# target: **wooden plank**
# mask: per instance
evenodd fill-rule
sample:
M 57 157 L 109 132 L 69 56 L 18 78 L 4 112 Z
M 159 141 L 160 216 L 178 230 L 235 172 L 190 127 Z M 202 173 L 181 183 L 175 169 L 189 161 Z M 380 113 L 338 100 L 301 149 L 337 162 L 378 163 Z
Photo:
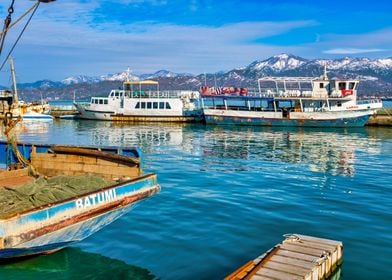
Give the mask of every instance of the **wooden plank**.
M 32 154 L 31 158 L 33 166 L 36 168 L 38 172 L 46 176 L 69 175 L 99 174 L 108 179 L 119 178 L 132 178 L 137 176 L 140 174 L 140 170 L 137 165 L 131 166 L 124 165 L 116 162 L 112 162 L 103 160 L 91 160 L 91 158 L 65 154 Z
M 318 257 L 322 257 L 325 250 L 313 248 L 290 244 L 281 244 L 280 248 L 284 249 L 289 251 L 296 252 L 313 256 Z
M 325 261 L 321 261 L 321 256 L 322 258 L 324 254 L 324 250 L 320 249 L 317 249 L 306 247 L 296 245 L 288 244 L 282 244 L 279 246 L 283 249 L 290 251 L 304 254 L 316 257 L 318 257 L 321 265 L 321 268 L 319 272 L 319 275 L 323 276 L 324 275 L 328 275 L 330 272 L 332 268 L 331 260 L 329 259 L 325 259 Z M 317 260 L 316 258 L 315 261 Z
M 277 278 L 272 278 L 265 276 L 255 275 L 250 279 L 255 280 L 274 280 Z
M 0 173 L 0 179 L 13 178 L 19 177 L 22 176 L 26 176 L 30 173 L 29 172 L 28 168 L 22 168 L 24 169 L 10 170 L 11 171 L 5 170 L 4 172 Z
M 8 178 L 0 179 L 0 187 L 15 187 L 23 185 L 31 182 L 35 180 L 34 177 L 33 177 L 26 175 L 25 176 L 21 176 L 14 178 Z
M 330 259 L 331 260 L 327 260 L 327 264 L 328 263 L 330 262 L 332 267 L 334 267 L 338 264 L 341 257 L 342 251 L 341 252 L 342 247 L 338 245 L 332 245 L 324 243 L 314 242 L 313 240 L 309 241 L 310 240 L 296 239 L 290 239 L 290 238 L 283 241 L 283 244 L 290 244 L 304 247 L 324 250 L 327 253 L 324 255 L 329 255 Z
M 341 242 L 336 242 L 335 245 L 332 244 L 336 241 L 331 240 L 332 242 L 326 243 L 322 242 L 321 244 L 318 240 L 308 239 L 301 239 L 297 241 L 295 240 L 289 240 L 291 239 L 283 241 L 283 243 L 293 243 L 298 242 L 304 244 L 304 246 L 320 248 L 322 248 L 330 252 L 332 257 L 332 265 L 340 264 L 342 261 L 343 246 Z
M 302 240 L 314 242 L 326 244 L 334 246 L 343 246 L 343 243 L 340 241 L 333 240 L 329 239 L 321 238 L 310 236 L 298 234 L 295 234 L 295 236 L 297 236 Z
M 292 251 L 282 249 L 278 251 L 276 255 L 280 256 L 289 257 L 289 258 L 301 260 L 310 262 L 314 262 L 320 258 L 314 256 Z
M 232 273 L 223 279 L 226 280 L 233 280 L 244 279 L 251 270 L 255 267 L 255 263 L 253 261 L 249 261 L 249 262 L 242 266 Z
M 315 238 L 310 236 L 294 234 L 288 237 L 283 241 L 253 261 L 254 266 L 241 271 L 236 270 L 237 274 L 232 274 L 233 278 L 229 280 L 250 279 L 257 280 L 286 279 L 320 280 L 330 276 L 337 266 L 338 259 L 341 258 L 343 245 L 342 242 L 320 238 Z
M 312 269 L 315 267 L 313 262 L 294 258 L 287 257 L 279 255 L 279 251 L 277 254 L 272 257 L 271 256 L 271 261 L 282 263 L 284 263 L 301 267 L 303 268 Z
M 311 277 L 311 269 L 310 271 L 307 269 L 302 267 L 289 264 L 285 263 L 276 262 L 272 260 L 272 257 L 268 262 L 263 265 L 262 269 L 267 268 L 275 270 L 284 272 L 298 276 L 300 276 L 305 279 L 310 279 Z
M 303 277 L 299 276 L 293 274 L 275 270 L 267 268 L 263 268 L 256 273 L 256 275 L 261 276 L 270 277 L 274 279 L 281 280 L 288 280 L 286 279 L 295 280 L 303 280 Z

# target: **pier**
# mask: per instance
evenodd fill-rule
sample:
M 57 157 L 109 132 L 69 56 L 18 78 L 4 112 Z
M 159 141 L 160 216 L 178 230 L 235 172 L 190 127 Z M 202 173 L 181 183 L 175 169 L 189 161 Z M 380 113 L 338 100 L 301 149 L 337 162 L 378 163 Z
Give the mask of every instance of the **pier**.
M 392 108 L 388 107 L 385 107 L 378 111 L 377 112 L 377 113 L 370 117 L 366 125 L 369 126 L 392 126 Z
M 50 114 L 55 118 L 59 118 L 62 116 L 74 115 L 78 115 L 79 113 L 74 106 L 75 105 L 59 105 L 57 106 L 51 106 Z
M 257 258 L 247 263 L 225 278 L 225 280 L 240 280 L 244 279 L 261 280 L 295 279 L 314 280 L 324 279 L 333 275 L 342 262 L 343 245 L 342 242 L 333 240 L 297 234 L 287 234 L 285 240 Z

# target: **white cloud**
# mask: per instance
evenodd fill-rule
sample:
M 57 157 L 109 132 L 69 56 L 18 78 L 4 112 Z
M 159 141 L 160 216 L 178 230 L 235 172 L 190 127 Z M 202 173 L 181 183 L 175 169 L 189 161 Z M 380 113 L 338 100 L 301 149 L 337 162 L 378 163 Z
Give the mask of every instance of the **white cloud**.
M 187 26 L 149 22 L 127 24 L 109 23 L 91 24 L 92 20 L 89 10 L 94 9 L 94 4 L 85 4 L 81 9 L 77 9 L 79 15 L 75 15 L 69 12 L 77 8 L 74 3 L 68 3 L 63 11 L 49 12 L 49 6 L 45 7 L 47 11 L 43 11 L 31 24 L 15 52 L 16 60 L 19 56 L 25 62 L 22 67 L 35 66 L 38 58 L 45 67 L 40 68 L 43 72 L 31 71 L 29 80 L 43 78 L 62 79 L 66 76 L 76 74 L 98 75 L 121 70 L 129 64 L 135 72 L 140 73 L 154 71 L 158 69 L 171 69 L 175 71 L 197 73 L 208 71 L 214 72 L 224 69 L 229 69 L 240 66 L 262 56 L 287 51 L 287 48 L 264 45 L 254 42 L 258 39 L 281 34 L 291 30 L 316 24 L 312 21 L 262 22 L 242 22 L 215 27 L 199 25 Z M 11 42 L 17 36 L 18 32 L 8 34 Z M 27 71 L 22 69 L 18 73 Z
M 350 48 L 336 48 L 334 49 L 327 50 L 322 52 L 328 54 L 358 54 L 365 53 L 382 52 L 387 50 L 385 49 L 378 49 L 376 48 L 372 49 L 368 49 Z

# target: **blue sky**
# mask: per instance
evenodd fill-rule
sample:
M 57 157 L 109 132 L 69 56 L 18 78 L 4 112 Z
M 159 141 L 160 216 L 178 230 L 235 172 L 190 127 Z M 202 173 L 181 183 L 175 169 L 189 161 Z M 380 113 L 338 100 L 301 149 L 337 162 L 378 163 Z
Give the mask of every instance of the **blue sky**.
M 290 1 L 272 0 L 260 1 L 232 0 L 228 1 L 196 0 L 187 1 L 151 0 L 122 0 L 100 1 L 76 0 L 58 0 L 49 4 L 41 4 L 37 12 L 13 54 L 19 82 L 29 82 L 46 78 L 54 80 L 60 80 L 72 75 L 84 74 L 92 76 L 123 71 L 129 66 L 135 74 L 148 73 L 163 69 L 179 72 L 187 72 L 196 74 L 206 72 L 210 73 L 245 66 L 256 60 L 265 59 L 275 54 L 290 53 L 306 58 L 335 58 L 348 56 L 378 58 L 392 57 L 392 1 L 334 1 L 314 1 L 302 0 Z M 23 22 L 9 31 L 4 52 L 0 63 L 23 26 Z M 35 3 L 25 0 L 16 0 L 15 7 L 14 20 Z M 6 66 L 0 73 L 0 84 L 9 85 L 9 70 Z M 1 21 L 5 18 L 10 0 L 0 2 Z

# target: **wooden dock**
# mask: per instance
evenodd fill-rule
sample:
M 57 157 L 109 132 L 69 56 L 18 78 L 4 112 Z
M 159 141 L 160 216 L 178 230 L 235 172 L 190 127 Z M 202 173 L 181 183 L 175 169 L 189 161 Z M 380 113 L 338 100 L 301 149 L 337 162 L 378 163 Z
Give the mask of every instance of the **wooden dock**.
M 326 279 L 332 275 L 342 262 L 343 245 L 342 242 L 332 240 L 297 234 L 287 234 L 285 240 L 254 260 L 250 261 L 225 278 L 225 280 L 238 280 L 242 279 L 263 280 L 297 279 L 312 280 Z

